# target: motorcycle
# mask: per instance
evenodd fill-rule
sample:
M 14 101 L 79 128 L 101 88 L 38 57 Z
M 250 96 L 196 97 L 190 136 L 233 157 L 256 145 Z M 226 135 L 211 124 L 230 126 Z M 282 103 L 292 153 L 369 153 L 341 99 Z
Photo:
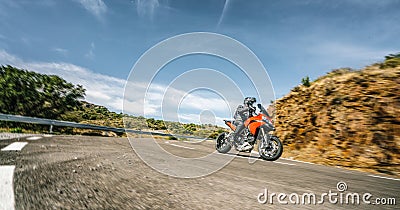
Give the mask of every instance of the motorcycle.
M 236 127 L 233 122 L 234 121 L 224 120 L 225 124 L 231 129 L 231 131 L 222 133 L 217 137 L 216 142 L 216 150 L 221 153 L 226 153 L 230 151 L 233 146 L 237 150 L 241 152 L 251 152 L 258 139 L 258 151 L 260 156 L 265 160 L 272 161 L 277 160 L 281 156 L 283 151 L 283 147 L 282 143 L 279 138 L 271 133 L 275 130 L 271 118 L 265 109 L 261 104 L 257 104 L 260 111 L 258 115 L 250 117 L 243 123 L 245 127 L 242 132 L 238 134 L 237 140 L 235 142 L 234 133 Z M 244 151 L 240 149 L 243 142 L 248 142 L 251 146 L 250 148 Z

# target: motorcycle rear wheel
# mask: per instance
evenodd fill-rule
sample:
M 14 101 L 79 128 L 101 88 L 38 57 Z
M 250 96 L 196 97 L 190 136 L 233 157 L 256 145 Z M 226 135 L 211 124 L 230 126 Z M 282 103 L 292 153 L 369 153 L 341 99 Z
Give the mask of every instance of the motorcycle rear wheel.
M 270 161 L 274 161 L 278 159 L 279 159 L 283 152 L 283 147 L 282 143 L 278 137 L 273 135 L 270 138 L 270 145 L 263 145 L 265 144 L 263 140 L 260 141 L 258 145 L 258 147 L 259 155 L 265 160 Z
M 221 153 L 226 153 L 230 151 L 231 149 L 231 145 L 228 140 L 228 133 L 226 132 L 222 133 L 216 138 L 216 150 Z

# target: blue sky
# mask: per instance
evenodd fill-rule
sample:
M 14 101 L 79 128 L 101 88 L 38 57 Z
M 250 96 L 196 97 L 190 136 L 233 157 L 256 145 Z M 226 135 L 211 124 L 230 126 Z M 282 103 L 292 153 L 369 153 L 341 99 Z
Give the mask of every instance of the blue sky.
M 123 87 L 133 65 L 145 51 L 164 39 L 184 33 L 195 32 L 214 32 L 229 36 L 248 46 L 259 58 L 266 68 L 273 84 L 277 99 L 286 94 L 307 75 L 314 79 L 333 69 L 343 67 L 359 68 L 381 60 L 386 54 L 400 52 L 400 23 L 400 0 L 340 0 L 334 1 L 314 0 L 132 0 L 38 0 L 0 0 L 0 64 L 9 64 L 43 73 L 58 74 L 71 82 L 83 84 L 88 91 L 87 100 L 107 107 L 116 111 L 121 111 Z M 218 61 L 194 58 L 174 65 L 176 69 L 187 68 L 193 63 L 193 68 L 230 68 L 227 64 L 218 65 Z M 167 78 L 159 80 L 160 84 L 169 82 Z M 220 112 L 219 117 L 227 117 Z

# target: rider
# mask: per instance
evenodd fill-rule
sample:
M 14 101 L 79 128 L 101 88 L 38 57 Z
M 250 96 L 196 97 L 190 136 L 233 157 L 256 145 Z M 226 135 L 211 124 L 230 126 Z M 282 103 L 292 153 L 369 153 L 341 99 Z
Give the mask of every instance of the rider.
M 256 98 L 252 97 L 246 97 L 244 100 L 243 105 L 239 105 L 236 110 L 235 115 L 234 114 L 236 128 L 234 134 L 234 139 L 238 144 L 239 142 L 239 136 L 243 129 L 245 128 L 244 123 L 248 118 L 254 116 L 256 108 L 252 105 L 256 102 Z M 246 141 L 241 145 L 240 144 L 239 149 L 243 151 L 251 149 L 252 146 Z

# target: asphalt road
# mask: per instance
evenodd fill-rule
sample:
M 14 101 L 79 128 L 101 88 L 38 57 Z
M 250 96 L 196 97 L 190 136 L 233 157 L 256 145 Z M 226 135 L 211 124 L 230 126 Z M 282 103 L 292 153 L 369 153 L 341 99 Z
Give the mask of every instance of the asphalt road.
M 43 136 L 28 140 L 24 137 L 19 139 L 0 140 L 0 150 L 15 142 L 29 142 L 19 151 L 0 151 L 1 176 L 0 181 L 0 209 L 12 204 L 17 209 L 368 209 L 400 209 L 400 180 L 362 172 L 283 159 L 273 162 L 269 162 L 258 159 L 256 155 L 247 153 L 233 154 L 212 154 L 214 150 L 213 142 L 206 141 L 199 143 L 157 140 L 161 147 L 155 148 L 151 139 L 133 139 L 78 136 Z M 13 186 L 6 184 L 10 166 L 13 171 Z M 379 201 L 387 203 L 396 201 L 395 205 L 371 204 Z M 180 176 L 190 177 L 199 176 L 196 178 L 176 178 Z M 269 200 L 265 200 L 267 190 Z M 360 203 L 356 203 L 358 194 Z M 132 149 L 131 144 L 135 147 L 136 152 Z M 230 160 L 222 169 L 225 162 Z M 366 204 L 363 199 L 370 203 Z M 209 174 L 204 176 L 198 174 Z

